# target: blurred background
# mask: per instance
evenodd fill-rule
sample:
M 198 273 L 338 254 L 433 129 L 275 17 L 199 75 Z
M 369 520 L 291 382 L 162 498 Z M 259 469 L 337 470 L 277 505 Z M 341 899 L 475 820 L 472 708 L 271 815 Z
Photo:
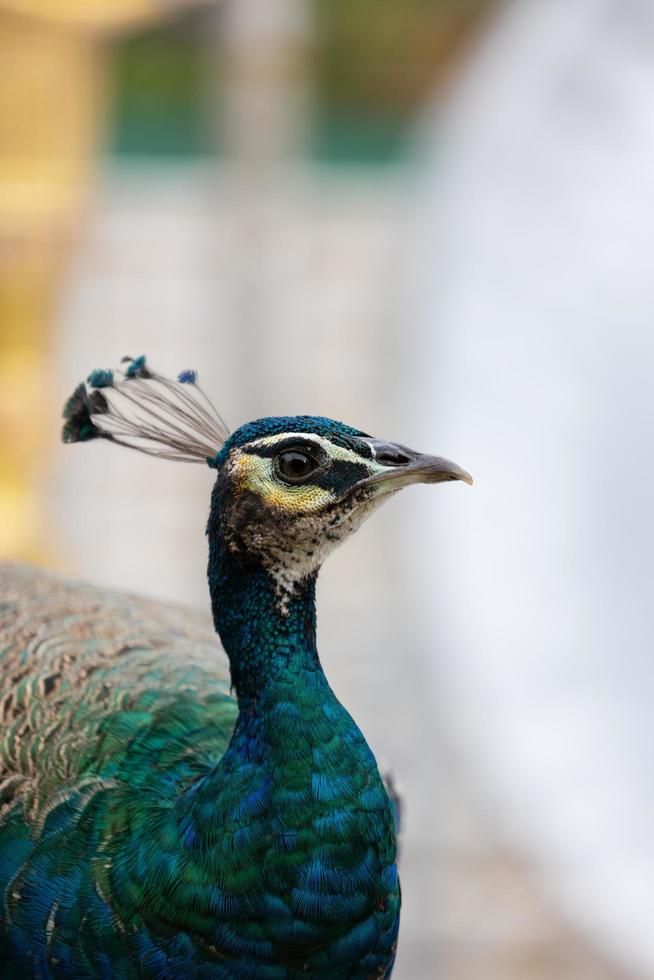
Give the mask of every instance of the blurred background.
M 320 413 L 457 461 L 474 473 L 476 486 L 420 487 L 391 501 L 326 567 L 320 583 L 320 644 L 327 674 L 406 797 L 401 863 L 404 902 L 397 980 L 635 980 L 654 976 L 654 814 L 652 616 L 654 525 L 650 505 L 654 294 L 654 4 L 649 0 L 211 0 L 0 0 L 0 556 L 42 565 L 102 584 L 207 608 L 204 533 L 212 472 L 166 464 L 106 445 L 60 446 L 61 403 L 89 371 L 144 352 L 163 374 L 193 366 L 231 427 L 264 414 Z

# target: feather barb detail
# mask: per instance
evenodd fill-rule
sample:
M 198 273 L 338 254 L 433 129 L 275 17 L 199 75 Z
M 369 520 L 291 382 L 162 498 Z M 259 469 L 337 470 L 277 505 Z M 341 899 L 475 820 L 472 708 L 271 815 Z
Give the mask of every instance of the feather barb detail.
M 197 371 L 185 370 L 174 380 L 159 374 L 150 368 L 144 356 L 135 358 L 125 357 L 117 370 L 96 369 L 89 374 L 86 382 L 79 384 L 64 406 L 63 442 L 70 443 L 102 438 L 152 456 L 179 461 L 211 463 L 230 434 L 226 424 L 197 382 Z

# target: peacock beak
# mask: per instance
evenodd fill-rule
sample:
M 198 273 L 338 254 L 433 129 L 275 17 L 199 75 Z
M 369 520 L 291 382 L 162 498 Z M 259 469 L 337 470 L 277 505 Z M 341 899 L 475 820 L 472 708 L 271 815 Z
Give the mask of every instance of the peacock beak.
M 368 442 L 372 449 L 377 469 L 372 475 L 361 481 L 360 486 L 373 487 L 382 492 L 394 491 L 415 483 L 437 483 L 456 480 L 472 485 L 474 480 L 469 473 L 453 462 L 444 458 L 418 453 L 399 444 L 385 443 L 371 438 Z

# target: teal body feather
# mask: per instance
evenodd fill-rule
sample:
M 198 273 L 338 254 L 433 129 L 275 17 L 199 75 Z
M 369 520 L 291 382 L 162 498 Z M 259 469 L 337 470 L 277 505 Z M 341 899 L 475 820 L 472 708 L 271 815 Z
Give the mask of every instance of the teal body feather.
M 156 374 L 138 357 L 124 371 L 95 371 L 65 405 L 64 440 L 76 442 L 102 438 L 168 458 L 208 462 L 217 472 L 208 525 L 210 589 L 214 623 L 223 645 L 193 615 L 21 568 L 1 569 L 0 640 L 0 976 L 46 978 L 193 978 L 249 980 L 381 980 L 390 976 L 395 957 L 400 905 L 394 812 L 369 746 L 325 679 L 316 648 L 315 585 L 322 559 L 389 495 L 403 485 L 470 477 L 450 462 L 379 441 L 339 422 L 307 416 L 258 420 L 228 436 L 223 423 L 197 385 L 196 372 L 183 372 L 176 384 Z

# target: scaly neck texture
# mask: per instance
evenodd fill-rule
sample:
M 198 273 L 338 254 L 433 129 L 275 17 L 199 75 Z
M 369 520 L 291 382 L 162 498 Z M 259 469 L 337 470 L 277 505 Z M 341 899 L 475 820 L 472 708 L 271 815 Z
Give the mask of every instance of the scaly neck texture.
M 399 889 L 395 860 L 395 830 L 392 810 L 373 755 L 358 727 L 331 691 L 321 667 L 316 648 L 315 578 L 308 579 L 281 611 L 272 578 L 262 569 L 228 550 L 219 534 L 210 538 L 209 580 L 215 624 L 229 659 L 240 712 L 229 747 L 214 772 L 195 784 L 185 797 L 181 814 L 185 835 L 197 842 L 193 847 L 220 903 L 230 908 L 230 926 L 214 923 L 205 940 L 209 947 L 229 952 L 255 976 L 265 963 L 274 978 L 388 978 L 394 958 L 399 916 Z
M 227 550 L 220 541 L 210 543 L 209 578 L 214 623 L 230 661 L 232 681 L 242 711 L 251 710 L 269 689 L 280 683 L 285 685 L 309 674 L 324 677 L 316 648 L 315 576 L 307 580 L 282 612 L 270 575 L 260 566 L 249 564 Z

